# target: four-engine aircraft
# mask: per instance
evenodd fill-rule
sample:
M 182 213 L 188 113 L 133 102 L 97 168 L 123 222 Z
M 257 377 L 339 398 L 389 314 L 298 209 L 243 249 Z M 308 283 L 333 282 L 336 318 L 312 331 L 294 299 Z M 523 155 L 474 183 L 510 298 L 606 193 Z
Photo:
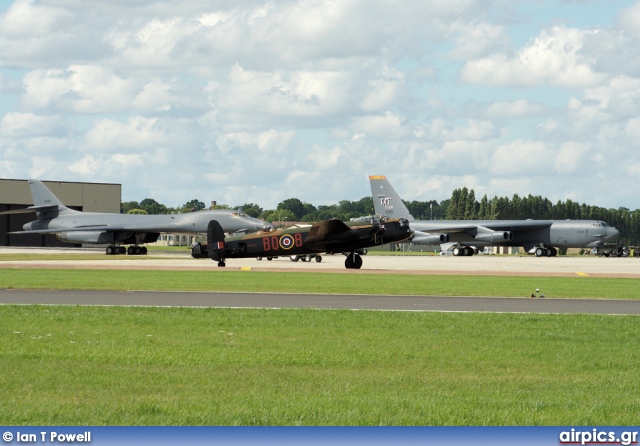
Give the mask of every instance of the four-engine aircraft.
M 369 176 L 376 214 L 392 218 L 406 218 L 415 232 L 411 243 L 447 246 L 453 245 L 453 254 L 457 256 L 473 255 L 477 246 L 522 246 L 528 252 L 534 249 L 537 257 L 545 256 L 549 257 L 557 255 L 557 247 L 591 248 L 600 246 L 618 236 L 619 231 L 605 222 L 594 220 L 415 220 L 385 176 Z
M 411 237 L 413 233 L 406 219 L 390 219 L 384 218 L 372 218 L 368 221 L 345 222 L 335 219 L 326 220 L 307 226 L 258 232 L 246 235 L 225 238 L 224 230 L 217 221 L 212 221 L 209 226 L 207 237 L 207 245 L 195 244 L 192 249 L 192 256 L 196 258 L 208 257 L 217 262 L 219 267 L 224 267 L 227 258 L 272 257 L 320 253 L 342 253 L 346 256 L 345 267 L 351 269 L 359 269 L 363 263 L 360 254 L 367 247 L 403 241 Z
M 76 211 L 65 206 L 40 180 L 28 180 L 34 204 L 34 206 L 23 209 L 0 212 L 1 214 L 36 213 L 37 219 L 24 225 L 22 230 L 11 234 L 56 234 L 60 240 L 72 243 L 95 244 L 108 244 L 106 254 L 125 254 L 135 255 L 146 253 L 146 248 L 138 245 L 156 241 L 161 233 L 188 234 L 206 234 L 209 222 L 215 219 L 227 233 L 243 232 L 247 233 L 272 228 L 270 224 L 248 216 L 238 210 L 213 210 L 179 214 L 157 215 L 135 215 Z M 131 244 L 127 250 L 121 244 Z

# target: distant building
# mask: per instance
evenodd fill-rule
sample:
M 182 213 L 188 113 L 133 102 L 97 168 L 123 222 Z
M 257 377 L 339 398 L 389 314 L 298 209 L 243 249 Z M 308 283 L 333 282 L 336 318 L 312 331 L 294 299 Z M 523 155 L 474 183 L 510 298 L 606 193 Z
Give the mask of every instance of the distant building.
M 121 184 L 42 181 L 68 208 L 88 212 L 120 213 L 121 197 Z M 7 234 L 10 232 L 21 231 L 24 224 L 36 219 L 35 213 L 20 214 L 0 215 L 0 246 L 64 247 L 77 246 L 73 244 L 61 242 L 53 234 L 37 234 L 23 235 Z M 0 212 L 5 211 L 25 208 L 34 205 L 27 180 L 7 179 L 0 179 Z

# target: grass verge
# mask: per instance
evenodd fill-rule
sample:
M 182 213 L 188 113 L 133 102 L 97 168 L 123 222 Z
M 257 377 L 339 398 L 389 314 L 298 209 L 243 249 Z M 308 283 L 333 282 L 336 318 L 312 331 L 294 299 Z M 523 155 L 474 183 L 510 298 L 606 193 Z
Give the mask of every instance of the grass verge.
M 414 313 L 330 310 L 242 310 L 218 309 L 18 306 L 0 306 L 0 424 L 17 425 L 639 425 L 640 419 L 637 360 L 640 347 L 640 325 L 636 316 Z
M 527 297 L 538 288 L 549 298 L 579 298 L 640 299 L 640 289 L 637 279 L 579 277 L 572 278 L 556 277 L 485 276 L 450 276 L 398 274 L 355 274 L 299 272 L 221 271 L 171 271 L 47 269 L 6 269 L 0 269 L 0 289 L 83 289 L 205 291 L 223 291 L 301 293 L 411 295 Z

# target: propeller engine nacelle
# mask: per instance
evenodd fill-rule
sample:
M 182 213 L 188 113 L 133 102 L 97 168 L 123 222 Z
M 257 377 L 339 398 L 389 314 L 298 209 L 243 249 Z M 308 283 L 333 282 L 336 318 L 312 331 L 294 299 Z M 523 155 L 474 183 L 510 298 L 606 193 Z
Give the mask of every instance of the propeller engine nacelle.
M 507 242 L 513 240 L 513 233 L 510 231 L 504 231 L 502 232 L 498 231 L 493 232 L 485 233 L 480 233 L 475 236 L 475 240 L 484 242 L 495 243 Z

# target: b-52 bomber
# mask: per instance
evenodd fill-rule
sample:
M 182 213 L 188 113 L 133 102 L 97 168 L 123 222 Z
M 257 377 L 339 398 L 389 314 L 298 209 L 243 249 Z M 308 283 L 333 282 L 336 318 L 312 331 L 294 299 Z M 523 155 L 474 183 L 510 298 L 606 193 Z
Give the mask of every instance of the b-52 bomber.
M 478 246 L 521 246 L 528 252 L 534 252 L 537 257 L 552 257 L 558 255 L 557 247 L 573 248 L 598 247 L 618 236 L 620 231 L 604 222 L 596 220 L 427 220 L 414 220 L 400 197 L 385 176 L 369 176 L 376 214 L 391 217 L 406 218 L 415 232 L 412 243 L 421 244 L 440 244 L 443 249 L 448 246 L 453 247 L 452 252 L 456 256 L 469 256 L 475 253 Z
M 192 247 L 192 256 L 196 258 L 208 257 L 217 262 L 219 267 L 224 267 L 228 258 L 272 257 L 311 254 L 316 253 L 341 253 L 346 256 L 345 267 L 349 269 L 360 269 L 363 262 L 360 254 L 368 247 L 402 241 L 411 237 L 413 233 L 406 219 L 371 218 L 369 221 L 345 222 L 335 219 L 325 220 L 309 226 L 258 232 L 242 236 L 224 237 L 224 231 L 217 221 L 210 222 L 207 235 L 207 246 L 197 244 Z
M 258 219 L 252 218 L 237 210 L 212 210 L 178 214 L 156 215 L 135 215 L 108 213 L 82 212 L 68 208 L 39 180 L 28 180 L 34 205 L 23 209 L 0 212 L 0 214 L 36 213 L 37 220 L 25 224 L 22 230 L 11 234 L 56 234 L 61 241 L 73 243 L 94 244 L 108 244 L 106 254 L 122 254 L 137 255 L 147 253 L 146 247 L 138 245 L 145 243 L 154 243 L 161 233 L 188 234 L 206 234 L 209 222 L 213 220 L 218 221 L 224 231 L 231 233 L 240 232 L 247 233 L 272 228 L 270 224 Z M 120 244 L 132 244 L 127 249 Z

